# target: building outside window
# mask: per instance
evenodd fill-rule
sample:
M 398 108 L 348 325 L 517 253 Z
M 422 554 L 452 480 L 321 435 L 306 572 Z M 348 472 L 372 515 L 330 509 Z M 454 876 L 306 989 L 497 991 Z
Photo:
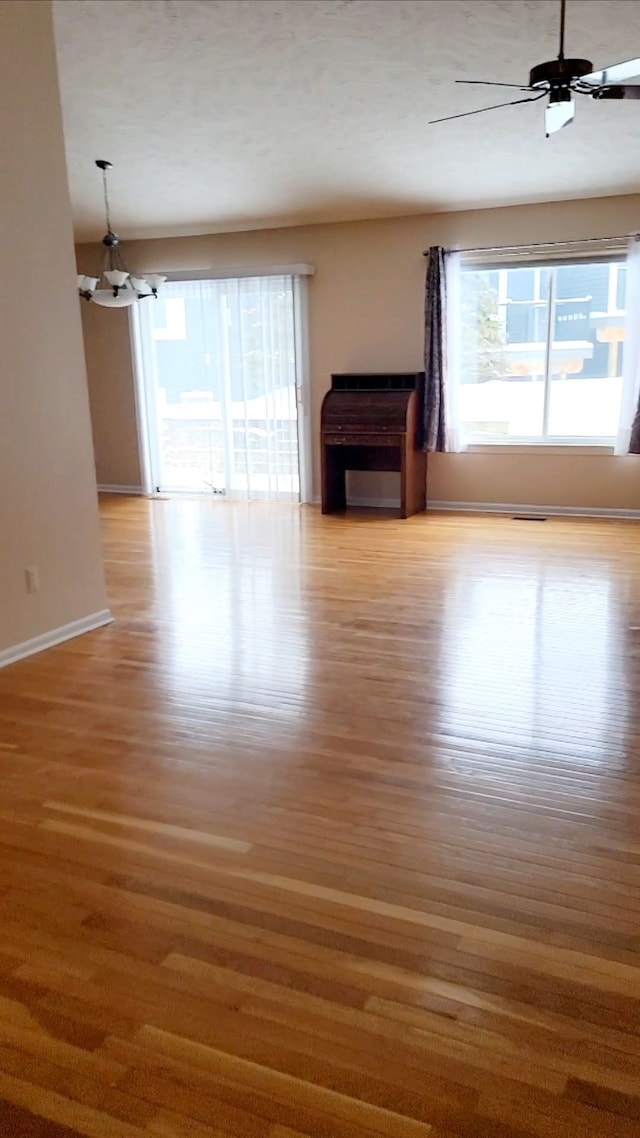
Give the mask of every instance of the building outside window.
M 625 306 L 626 267 L 623 259 L 596 260 L 555 263 L 461 266 L 461 296 L 459 416 L 468 442 L 509 443 L 611 443 L 617 434 L 621 404 L 626 311 Z

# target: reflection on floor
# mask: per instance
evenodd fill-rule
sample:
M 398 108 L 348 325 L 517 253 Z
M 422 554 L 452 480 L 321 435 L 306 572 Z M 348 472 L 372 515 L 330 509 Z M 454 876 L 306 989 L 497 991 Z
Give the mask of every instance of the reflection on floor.
M 636 524 L 551 520 L 540 526 L 503 518 L 417 517 L 405 522 L 371 515 L 323 518 L 315 508 L 108 497 L 103 504 L 107 572 L 115 623 L 0 673 L 0 917 L 0 1132 L 13 1137 L 218 1138 L 372 1137 L 403 1138 L 629 1138 L 640 1133 L 640 536 Z

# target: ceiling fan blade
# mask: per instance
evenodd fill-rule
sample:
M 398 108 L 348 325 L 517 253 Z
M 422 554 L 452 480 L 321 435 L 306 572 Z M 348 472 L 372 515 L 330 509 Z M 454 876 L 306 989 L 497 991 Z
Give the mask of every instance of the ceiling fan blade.
M 640 58 L 636 58 L 596 71 L 592 72 L 580 77 L 580 82 L 594 86 L 600 86 L 618 83 L 622 83 L 640 76 Z
M 524 91 L 534 89 L 527 85 L 517 84 L 504 82 L 490 81 L 462 80 L 455 80 L 456 84 L 472 85 L 495 86 L 511 88 Z
M 623 99 L 640 100 L 640 85 L 631 85 L 617 84 L 619 85 L 607 86 L 598 88 L 592 92 L 592 98 L 600 100 L 618 100 Z
M 553 133 L 555 133 L 574 120 L 575 112 L 575 100 L 572 98 L 560 102 L 550 103 L 545 110 L 545 126 L 547 137 Z
M 496 109 L 517 105 L 523 103 L 534 102 L 545 96 L 548 93 L 544 90 L 541 94 L 533 96 L 493 105 L 477 109 L 472 111 L 455 114 L 429 121 L 428 125 L 434 125 L 434 124 L 479 114 Z

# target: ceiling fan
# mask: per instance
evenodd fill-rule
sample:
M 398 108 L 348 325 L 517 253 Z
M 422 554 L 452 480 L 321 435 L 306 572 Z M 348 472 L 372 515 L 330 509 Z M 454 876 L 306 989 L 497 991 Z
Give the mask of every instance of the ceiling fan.
M 559 51 L 557 59 L 537 64 L 530 72 L 528 84 L 520 84 L 475 80 L 455 80 L 461 84 L 506 87 L 533 93 L 526 97 L 432 120 L 432 124 L 474 115 L 500 108 L 539 100 L 548 96 L 548 103 L 545 109 L 545 129 L 547 137 L 573 121 L 575 114 L 575 103 L 574 94 L 588 95 L 596 99 L 618 100 L 623 99 L 640 99 L 640 84 L 630 86 L 626 81 L 640 76 L 640 57 L 595 71 L 591 62 L 583 59 L 564 58 L 566 0 L 560 0 L 560 24 Z

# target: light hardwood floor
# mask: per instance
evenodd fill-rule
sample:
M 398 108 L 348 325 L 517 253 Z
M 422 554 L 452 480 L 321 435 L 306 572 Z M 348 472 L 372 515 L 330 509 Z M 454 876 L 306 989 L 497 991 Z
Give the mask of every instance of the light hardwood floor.
M 363 516 L 335 518 L 297 507 L 109 498 L 103 504 L 107 574 L 116 623 L 0 672 L 0 1134 L 9 1138 L 222 1138 L 427 1138 L 639 1138 L 640 1117 L 640 529 L 636 524 L 430 516 L 401 521 Z

